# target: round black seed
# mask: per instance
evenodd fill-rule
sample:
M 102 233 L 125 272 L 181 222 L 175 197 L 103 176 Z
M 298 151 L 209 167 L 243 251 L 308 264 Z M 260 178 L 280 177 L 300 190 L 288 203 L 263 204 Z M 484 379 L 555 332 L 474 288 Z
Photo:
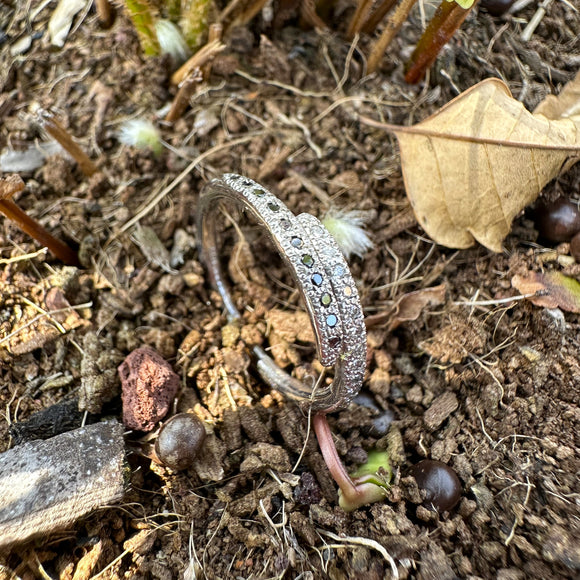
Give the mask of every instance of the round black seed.
M 253 194 L 257 196 L 264 196 L 266 192 L 263 190 L 258 188 L 254 188 L 252 191 Z
M 330 305 L 332 300 L 332 299 L 329 293 L 325 293 L 321 296 L 320 300 L 321 304 L 326 307 Z
M 329 327 L 333 327 L 336 326 L 337 322 L 338 322 L 337 317 L 333 314 L 329 315 L 328 315 L 326 319 L 326 322 Z
M 302 257 L 302 260 L 301 260 L 304 265 L 308 267 L 312 267 L 314 263 L 314 260 L 312 256 L 308 254 L 304 254 Z
M 282 219 L 280 222 L 280 226 L 285 230 L 288 230 L 291 226 L 291 225 L 290 221 L 286 219 Z
M 319 286 L 323 283 L 323 278 L 321 274 L 319 273 L 314 273 L 311 279 L 314 285 Z
M 301 248 L 303 243 L 301 238 L 297 237 L 293 237 L 291 240 L 291 245 L 296 248 Z
M 280 208 L 280 206 L 272 202 L 268 203 L 268 208 L 272 211 L 277 212 Z

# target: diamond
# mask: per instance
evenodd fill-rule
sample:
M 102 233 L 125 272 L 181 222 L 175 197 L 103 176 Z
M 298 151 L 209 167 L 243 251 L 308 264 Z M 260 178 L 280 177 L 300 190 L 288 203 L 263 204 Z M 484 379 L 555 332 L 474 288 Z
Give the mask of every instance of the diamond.
M 325 293 L 321 296 L 320 300 L 321 304 L 326 307 L 328 307 L 331 303 L 332 299 L 330 294 L 329 293 Z
M 304 254 L 301 260 L 304 265 L 310 268 L 311 267 L 314 265 L 314 260 L 312 256 L 308 254 Z
M 352 288 L 350 286 L 346 286 L 344 289 L 344 294 L 349 297 L 352 295 Z
M 294 236 L 296 237 L 292 237 L 291 241 L 291 245 L 296 248 L 298 248 L 302 247 L 303 243 L 301 238 Z
M 314 285 L 317 286 L 321 286 L 321 285 L 323 282 L 323 278 L 321 274 L 319 273 L 314 273 L 311 279 Z
M 257 196 L 263 196 L 267 193 L 265 191 L 259 188 L 254 188 L 253 190 L 252 188 L 252 193 Z
M 333 314 L 327 315 L 326 322 L 329 327 L 333 327 L 336 326 L 337 322 L 338 322 L 337 317 Z
M 286 230 L 290 229 L 291 225 L 290 221 L 286 219 L 282 219 L 280 222 L 280 226 L 285 230 Z
M 271 202 L 269 204 L 268 202 L 268 207 L 271 211 L 275 212 L 279 211 L 280 207 L 278 204 Z

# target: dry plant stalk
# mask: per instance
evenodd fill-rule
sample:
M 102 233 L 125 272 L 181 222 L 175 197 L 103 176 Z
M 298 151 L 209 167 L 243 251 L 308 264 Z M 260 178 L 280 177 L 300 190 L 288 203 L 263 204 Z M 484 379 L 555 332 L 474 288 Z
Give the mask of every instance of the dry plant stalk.
M 394 12 L 387 21 L 385 28 L 373 47 L 369 56 L 368 63 L 368 72 L 371 73 L 376 71 L 381 61 L 386 50 L 399 31 L 417 0 L 402 0 Z
M 109 28 L 112 24 L 113 19 L 113 15 L 111 7 L 109 0 L 95 0 L 96 10 L 98 18 L 104 28 Z
M 202 71 L 198 68 L 192 70 L 189 76 L 180 83 L 179 89 L 173 101 L 170 109 L 166 116 L 165 121 L 173 123 L 180 118 L 190 102 L 188 101 L 195 91 L 195 87 L 202 82 L 203 78 Z
M 171 76 L 171 83 L 175 85 L 179 85 L 196 69 L 200 69 L 214 59 L 216 55 L 225 49 L 225 45 L 218 40 L 216 40 L 205 45 L 198 51 Z
M 321 18 L 318 14 L 316 8 L 315 0 L 302 0 L 300 7 L 300 13 L 301 21 L 310 26 L 316 29 L 323 29 L 328 28 L 326 24 Z
M 56 119 L 52 113 L 40 109 L 37 114 L 41 127 L 51 136 L 75 159 L 84 175 L 88 177 L 92 176 L 97 170 L 96 166 L 93 162 L 74 140 L 68 132 Z
M 361 29 L 365 34 L 369 34 L 373 33 L 376 28 L 390 10 L 394 7 L 398 0 L 383 0 L 371 14 L 364 23 Z
M 221 23 L 212 23 L 209 28 L 207 45 L 217 41 L 221 41 L 223 33 L 223 27 Z M 203 80 L 208 80 L 211 74 L 212 64 L 213 59 L 204 64 L 201 68 Z
M 436 59 L 441 49 L 451 38 L 464 21 L 469 13 L 477 3 L 476 0 L 470 8 L 464 9 L 454 1 L 443 0 L 418 42 L 406 67 L 405 82 L 412 84 L 418 83 L 423 77 L 426 71 Z
M 234 24 L 241 25 L 245 24 L 255 17 L 266 4 L 267 0 L 232 0 L 220 14 L 219 19 L 226 31 Z
M 357 7 L 355 12 L 349 24 L 347 33 L 347 37 L 351 39 L 358 33 L 360 32 L 364 22 L 365 22 L 369 14 L 374 0 L 358 0 Z
M 11 198 L 17 193 L 25 189 L 25 185 L 21 178 L 17 175 L 8 175 L 10 176 L 0 178 L 0 212 L 4 214 L 7 218 L 11 220 L 23 231 L 39 242 L 43 247 L 47 247 L 54 255 L 66 264 L 79 267 L 80 263 L 77 253 L 65 243 L 55 238 L 43 227 L 35 220 L 29 216 L 21 209 L 15 203 Z

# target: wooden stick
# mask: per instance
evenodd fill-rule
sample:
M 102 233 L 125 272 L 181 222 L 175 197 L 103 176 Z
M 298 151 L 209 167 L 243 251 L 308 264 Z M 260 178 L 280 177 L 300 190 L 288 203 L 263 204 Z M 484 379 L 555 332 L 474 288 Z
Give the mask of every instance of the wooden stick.
M 39 111 L 38 115 L 42 126 L 46 131 L 50 135 L 73 157 L 78 164 L 82 172 L 88 177 L 92 176 L 97 170 L 96 166 L 93 162 L 74 140 L 68 132 L 56 119 L 51 113 L 44 111 Z
M 371 73 L 376 71 L 381 61 L 386 50 L 400 29 L 407 18 L 410 11 L 418 0 L 402 0 L 394 12 L 389 18 L 381 35 L 373 47 L 369 56 L 368 63 L 368 72 Z
M 350 21 L 347 33 L 347 37 L 351 39 L 361 30 L 363 24 L 367 18 L 371 9 L 374 0 L 358 0 L 356 11 Z
M 9 219 L 15 222 L 19 228 L 39 242 L 43 247 L 47 247 L 56 257 L 68 265 L 79 267 L 81 266 L 77 253 L 65 243 L 54 237 L 34 219 L 29 216 L 10 199 L 0 199 L 0 211 Z
M 372 34 L 378 25 L 390 10 L 394 7 L 398 0 L 383 0 L 379 5 L 372 13 L 363 24 L 361 31 L 366 34 Z

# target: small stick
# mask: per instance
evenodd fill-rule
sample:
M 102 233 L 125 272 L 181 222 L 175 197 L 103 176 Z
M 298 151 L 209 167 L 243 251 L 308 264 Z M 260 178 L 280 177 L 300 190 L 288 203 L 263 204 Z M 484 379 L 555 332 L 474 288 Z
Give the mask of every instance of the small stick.
M 83 173 L 88 177 L 92 176 L 97 170 L 96 166 L 93 162 L 74 140 L 68 132 L 56 119 L 52 113 L 40 109 L 37 114 L 41 125 L 46 132 L 50 135 L 75 159 Z
M 97 15 L 99 20 L 104 28 L 109 28 L 112 24 L 112 11 L 111 6 L 108 0 L 96 0 L 95 2 Z
M 450 2 L 443 0 L 426 28 L 408 62 L 405 77 L 405 81 L 410 84 L 418 83 L 423 77 L 426 71 L 435 61 L 440 50 L 451 38 L 464 21 L 469 13 L 477 3 L 477 0 L 469 8 L 465 9 L 455 2 Z
M 392 15 L 388 19 L 384 30 L 372 49 L 368 61 L 368 72 L 371 73 L 376 71 L 383 56 L 386 50 L 400 29 L 407 18 L 409 13 L 418 0 L 402 0 Z
M 372 34 L 378 25 L 386 15 L 394 6 L 397 2 L 397 0 L 382 0 L 381 4 L 376 8 L 363 24 L 361 31 L 366 34 Z
M 374 0 L 358 0 L 357 6 L 356 10 L 351 19 L 348 29 L 347 33 L 347 37 L 351 39 L 361 30 L 363 24 L 367 18 L 371 9 Z
M 171 76 L 171 84 L 178 85 L 196 69 L 202 67 L 213 60 L 217 54 L 225 49 L 225 45 L 218 40 L 216 40 L 205 45 L 198 51 Z
M 179 84 L 179 89 L 173 101 L 170 109 L 166 116 L 165 121 L 173 123 L 180 118 L 187 107 L 191 96 L 195 91 L 195 87 L 203 81 L 201 70 L 198 68 L 192 70 L 189 76 Z
M 10 198 L 16 193 L 24 189 L 24 183 L 19 176 L 13 175 L 0 179 L 0 212 L 4 214 L 7 218 L 13 221 L 23 231 L 39 242 L 43 247 L 47 247 L 55 256 L 66 264 L 78 267 L 81 266 L 77 253 L 65 243 L 52 236 L 48 231 L 35 220 L 18 207 Z
M 208 35 L 208 39 L 207 44 L 212 44 L 210 43 L 221 41 L 223 32 L 223 27 L 221 23 L 214 23 L 209 26 Z M 202 75 L 203 80 L 207 81 L 211 74 L 212 64 L 213 58 L 206 63 L 206 64 L 201 67 Z

